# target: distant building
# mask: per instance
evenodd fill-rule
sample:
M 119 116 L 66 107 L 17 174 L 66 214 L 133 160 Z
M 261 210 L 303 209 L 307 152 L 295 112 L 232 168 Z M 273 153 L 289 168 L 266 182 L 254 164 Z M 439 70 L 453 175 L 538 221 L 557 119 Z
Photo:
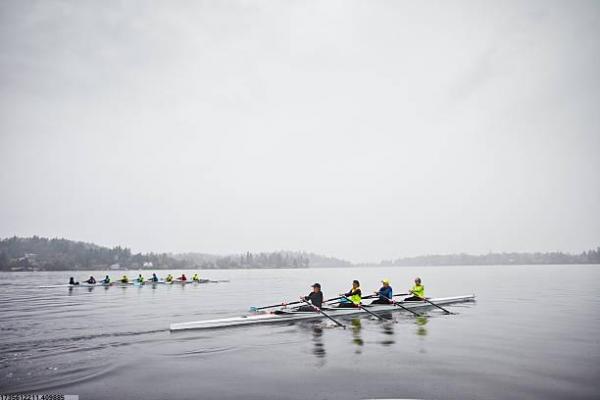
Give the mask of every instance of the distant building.
M 153 268 L 153 263 L 151 262 L 144 262 L 143 265 L 144 268 Z
M 113 270 L 117 270 L 121 269 L 120 264 L 116 263 L 111 265 L 110 264 L 109 269 Z

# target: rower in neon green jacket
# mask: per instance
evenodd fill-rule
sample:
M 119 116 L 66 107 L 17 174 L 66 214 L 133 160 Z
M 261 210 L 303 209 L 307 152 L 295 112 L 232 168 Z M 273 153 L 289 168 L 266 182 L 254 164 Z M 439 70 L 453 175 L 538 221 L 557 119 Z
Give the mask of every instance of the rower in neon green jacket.
M 415 284 L 410 290 L 409 288 L 409 292 L 413 294 L 413 296 L 404 299 L 404 301 L 423 301 L 423 298 L 425 298 L 424 284 L 423 286 L 421 280 L 418 276 L 416 279 L 415 277 Z
M 348 308 L 357 307 L 361 304 L 362 298 L 362 293 L 360 288 L 360 284 L 358 280 L 353 280 L 352 287 L 349 292 L 344 294 L 340 294 L 341 297 L 344 297 L 338 305 L 339 308 Z

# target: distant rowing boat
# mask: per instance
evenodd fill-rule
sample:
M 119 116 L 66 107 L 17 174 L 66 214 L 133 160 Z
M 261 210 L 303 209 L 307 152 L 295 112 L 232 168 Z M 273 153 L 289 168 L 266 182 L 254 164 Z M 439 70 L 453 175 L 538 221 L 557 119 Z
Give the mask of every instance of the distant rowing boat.
M 240 326 L 288 322 L 304 320 L 321 319 L 326 317 L 318 312 L 304 312 L 280 310 L 279 312 L 261 312 L 237 317 L 199 321 L 176 323 L 170 325 L 170 331 L 209 329 Z M 328 308 L 324 307 L 323 310 L 329 315 L 333 317 L 345 317 L 366 313 L 358 308 Z M 435 304 L 442 305 L 474 301 L 475 295 L 465 295 L 461 296 L 438 298 L 433 298 L 429 300 Z M 367 305 L 366 307 L 371 312 L 377 314 L 393 312 L 401 310 L 401 308 L 393 305 Z M 399 302 L 404 307 L 410 309 L 420 309 L 433 307 L 429 302 Z
M 39 288 L 59 288 L 63 287 L 74 288 L 83 288 L 106 287 L 115 287 L 144 286 L 167 285 L 181 285 L 198 284 L 215 283 L 228 282 L 228 280 L 217 280 L 201 279 L 197 281 L 188 280 L 186 281 L 174 281 L 169 282 L 163 281 L 152 282 L 154 281 L 146 281 L 142 283 L 136 281 L 125 283 L 118 281 L 107 284 L 103 283 L 90 284 L 86 283 L 81 283 L 76 285 L 68 284 L 44 285 L 39 286 Z

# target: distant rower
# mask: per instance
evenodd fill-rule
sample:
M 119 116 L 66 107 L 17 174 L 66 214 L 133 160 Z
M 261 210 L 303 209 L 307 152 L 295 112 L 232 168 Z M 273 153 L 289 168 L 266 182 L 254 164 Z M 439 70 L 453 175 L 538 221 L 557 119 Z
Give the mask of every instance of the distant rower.
M 111 282 L 111 281 L 108 275 L 106 275 L 106 277 L 100 282 L 103 284 L 110 284 Z
M 185 274 L 182 274 L 181 276 L 177 278 L 177 280 L 185 282 L 183 281 L 187 281 L 187 276 L 186 278 Z
M 170 283 L 171 282 L 173 281 L 173 276 L 169 273 L 165 279 L 165 281 Z
M 137 280 L 136 278 L 137 283 L 143 284 L 144 283 L 144 279 L 142 275 L 140 274 L 139 273 Z
M 384 279 L 383 281 L 382 279 L 382 286 L 375 294 L 379 296 L 379 298 L 371 302 L 371 304 L 390 304 L 393 296 L 393 290 L 388 279 Z
M 342 302 L 337 307 L 343 308 L 347 308 L 358 307 L 361 303 L 362 297 L 362 293 L 360 288 L 360 284 L 358 280 L 353 280 L 352 287 L 349 292 L 339 296 L 346 296 L 349 300 L 342 298 Z
M 92 276 L 91 275 L 89 279 L 84 282 L 90 284 L 95 284 L 97 283 L 94 277 Z
M 198 274 L 196 273 L 195 273 L 192 278 L 192 281 L 196 282 L 200 282 L 200 279 Z
M 421 282 L 421 280 L 419 277 L 415 278 L 415 285 L 408 291 L 414 295 L 412 296 L 403 300 L 405 301 L 422 301 L 425 296 L 424 287 Z
M 127 275 L 123 275 L 121 279 L 120 280 L 121 283 L 129 283 L 129 279 L 128 279 Z
M 69 285 L 79 285 L 79 282 L 76 282 L 74 279 L 74 277 L 70 277 L 69 281 Z
M 313 307 L 321 308 L 323 301 L 323 294 L 321 291 L 321 285 L 318 283 L 316 283 L 311 286 L 313 289 L 309 295 L 304 297 L 299 298 L 304 301 L 309 301 L 313 306 L 307 305 L 298 307 L 298 311 L 307 312 L 314 312 L 318 311 Z
M 159 280 L 159 279 L 155 273 L 153 273 L 151 278 L 149 280 L 152 282 L 158 282 Z

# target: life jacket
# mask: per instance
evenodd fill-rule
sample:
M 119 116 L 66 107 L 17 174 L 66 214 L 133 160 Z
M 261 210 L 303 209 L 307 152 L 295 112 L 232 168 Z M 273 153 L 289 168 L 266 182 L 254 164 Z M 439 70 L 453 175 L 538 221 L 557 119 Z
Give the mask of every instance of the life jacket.
M 165 281 L 166 279 L 166 282 L 172 282 L 173 278 L 170 274 L 166 277 Z
M 197 282 L 198 280 L 199 282 L 199 278 L 197 274 L 195 274 L 192 279 L 192 280 Z
M 360 289 L 360 287 L 355 289 L 353 287 L 351 290 L 352 294 L 349 298 L 352 303 L 356 305 L 359 305 L 361 302 L 361 295 L 357 293 Z
M 424 287 L 421 283 L 421 285 L 416 285 L 416 284 L 411 288 L 411 292 L 415 295 L 419 297 L 425 297 Z

